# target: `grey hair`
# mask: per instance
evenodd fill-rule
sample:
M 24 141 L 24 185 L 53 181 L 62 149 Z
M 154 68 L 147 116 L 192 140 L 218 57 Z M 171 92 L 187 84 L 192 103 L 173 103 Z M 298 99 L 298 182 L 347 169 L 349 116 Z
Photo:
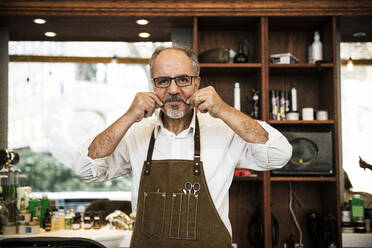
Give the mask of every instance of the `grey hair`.
M 178 50 L 183 52 L 191 59 L 194 72 L 196 76 L 199 76 L 200 72 L 200 65 L 197 56 L 193 50 L 187 47 L 178 45 L 177 44 L 173 44 L 171 47 L 167 47 L 161 46 L 162 47 L 157 47 L 153 53 L 150 59 L 150 74 L 152 78 L 154 74 L 154 64 L 157 57 L 162 51 L 170 49 Z

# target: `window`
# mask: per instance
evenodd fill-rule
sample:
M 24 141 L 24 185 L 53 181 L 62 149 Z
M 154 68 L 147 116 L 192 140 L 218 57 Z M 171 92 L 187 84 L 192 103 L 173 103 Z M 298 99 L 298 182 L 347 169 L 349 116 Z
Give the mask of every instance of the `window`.
M 19 150 L 21 160 L 18 166 L 27 177 L 21 184 L 32 186 L 33 192 L 59 191 L 130 191 L 130 177 L 126 176 L 108 182 L 88 184 L 80 181 L 73 173 L 71 169 L 73 154 L 81 143 L 93 137 L 103 130 L 126 111 L 138 91 L 151 91 L 148 66 L 143 64 L 85 63 L 25 62 L 9 62 L 9 132 L 8 143 L 10 148 Z M 28 55 L 30 59 L 32 55 L 51 56 L 108 57 L 126 57 L 149 58 L 157 45 L 170 45 L 170 43 L 155 43 L 147 42 L 135 43 L 113 42 L 9 42 L 9 55 Z
M 353 192 L 366 192 L 372 194 L 371 181 L 372 183 L 372 171 L 360 168 L 359 163 L 359 156 L 368 163 L 372 165 L 372 153 L 371 151 L 372 131 L 371 127 L 372 121 L 372 65 L 359 65 L 355 64 L 352 69 L 345 65 L 341 67 L 341 104 L 342 136 L 342 151 L 343 167 L 349 178 L 353 187 Z M 341 43 L 341 59 L 347 61 L 350 57 L 353 61 L 362 59 L 367 60 L 372 60 L 372 43 Z

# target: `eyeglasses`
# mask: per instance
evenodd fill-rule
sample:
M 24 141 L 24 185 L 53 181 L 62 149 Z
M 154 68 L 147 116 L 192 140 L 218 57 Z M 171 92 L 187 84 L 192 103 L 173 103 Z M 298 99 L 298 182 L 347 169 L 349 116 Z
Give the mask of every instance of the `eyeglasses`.
M 155 87 L 160 88 L 165 88 L 169 87 L 173 79 L 175 80 L 177 86 L 179 87 L 183 87 L 190 86 L 192 83 L 193 79 L 198 77 L 199 76 L 181 75 L 180 76 L 172 77 L 162 77 L 152 78 L 152 79 L 154 83 Z

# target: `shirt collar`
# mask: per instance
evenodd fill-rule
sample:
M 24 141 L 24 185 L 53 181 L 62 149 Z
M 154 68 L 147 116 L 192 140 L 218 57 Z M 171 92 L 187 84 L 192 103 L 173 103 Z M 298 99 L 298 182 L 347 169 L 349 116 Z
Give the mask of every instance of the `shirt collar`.
M 157 115 L 156 121 L 155 123 L 154 134 L 154 138 L 156 139 L 158 134 L 162 129 L 165 130 L 166 130 L 163 124 L 162 118 L 161 115 L 163 114 L 162 111 L 159 111 Z M 188 134 L 192 133 L 193 137 L 195 134 L 195 120 L 196 112 L 194 108 L 193 112 L 193 116 L 190 124 L 188 128 L 186 129 Z M 185 129 L 184 131 L 181 132 L 185 132 Z

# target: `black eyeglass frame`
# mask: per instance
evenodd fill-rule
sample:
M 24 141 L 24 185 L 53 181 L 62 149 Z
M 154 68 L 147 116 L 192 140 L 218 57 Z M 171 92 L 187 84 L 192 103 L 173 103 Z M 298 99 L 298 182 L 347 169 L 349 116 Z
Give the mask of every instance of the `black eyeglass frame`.
M 200 76 L 183 75 L 178 75 L 180 76 L 172 77 L 162 77 L 152 78 L 152 82 L 153 82 L 155 87 L 158 88 L 168 88 L 171 84 L 172 80 L 174 80 L 177 86 L 180 87 L 187 87 L 192 85 L 194 79 L 199 77 Z M 177 81 L 177 78 L 181 78 L 182 77 L 189 77 L 190 79 L 190 83 L 187 85 L 179 85 Z M 156 79 L 161 79 L 159 78 L 168 79 L 170 80 L 168 84 L 165 86 L 163 86 L 159 87 L 155 82 Z

